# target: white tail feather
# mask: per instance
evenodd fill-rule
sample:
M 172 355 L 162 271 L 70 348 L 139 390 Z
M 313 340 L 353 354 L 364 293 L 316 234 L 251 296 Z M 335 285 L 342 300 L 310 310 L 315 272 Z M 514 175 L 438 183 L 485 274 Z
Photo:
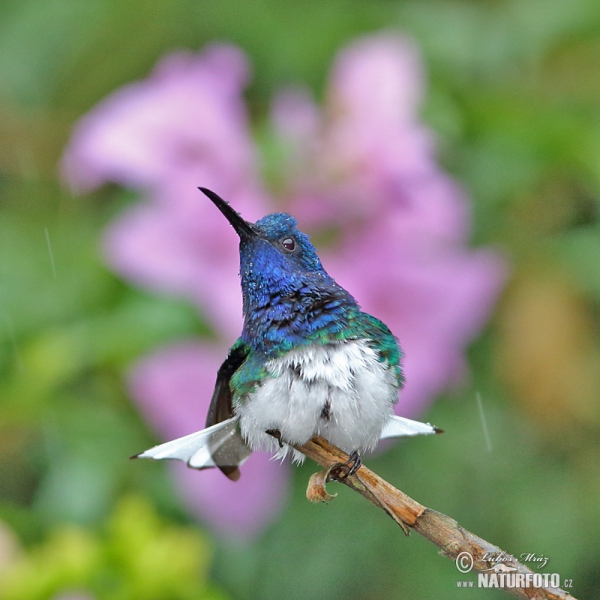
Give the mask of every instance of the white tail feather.
M 238 429 L 239 416 L 235 416 L 222 422 L 202 430 L 154 447 L 139 454 L 136 458 L 150 458 L 155 460 L 172 459 L 182 460 L 193 468 L 199 469 L 218 466 L 213 457 L 218 454 L 220 464 L 239 465 L 243 464 L 251 452 L 241 439 Z M 393 415 L 384 428 L 380 437 L 382 439 L 440 433 L 440 430 L 428 424 Z
M 393 415 L 383 429 L 380 439 L 421 435 L 429 435 L 439 433 L 442 431 L 428 423 L 424 423 Z
M 212 458 L 230 440 L 238 435 L 237 428 L 238 417 L 233 417 L 222 422 L 197 432 L 154 447 L 139 454 L 136 458 L 151 458 L 155 460 L 176 459 L 187 462 L 190 467 L 199 469 L 218 466 Z M 246 456 L 236 464 L 242 464 L 247 456 Z

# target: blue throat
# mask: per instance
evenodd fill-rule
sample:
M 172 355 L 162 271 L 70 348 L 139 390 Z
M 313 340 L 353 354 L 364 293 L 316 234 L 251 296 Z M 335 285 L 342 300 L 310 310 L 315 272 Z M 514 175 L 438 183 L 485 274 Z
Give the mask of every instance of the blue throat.
M 280 255 L 268 242 L 258 243 L 254 242 L 250 244 L 240 243 L 241 278 L 244 306 L 244 325 L 241 337 L 251 348 L 268 356 L 278 355 L 296 346 L 312 343 L 318 338 L 326 339 L 328 334 L 335 335 L 343 332 L 349 325 L 349 317 L 360 310 L 354 298 L 328 275 L 315 256 L 317 262 L 312 265 L 314 270 L 301 271 L 288 261 L 279 260 Z

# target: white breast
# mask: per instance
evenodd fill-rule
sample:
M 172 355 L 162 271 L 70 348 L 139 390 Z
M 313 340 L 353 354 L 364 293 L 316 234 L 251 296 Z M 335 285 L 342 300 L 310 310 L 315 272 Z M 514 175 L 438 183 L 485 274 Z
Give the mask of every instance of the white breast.
M 321 435 L 348 453 L 372 449 L 376 444 L 384 426 L 392 414 L 398 395 L 398 384 L 394 370 L 379 359 L 377 353 L 368 344 L 368 340 L 354 340 L 299 348 L 289 352 L 283 357 L 269 361 L 266 366 L 270 374 L 254 392 L 237 406 L 236 412 L 240 417 L 240 431 L 252 450 L 263 449 L 277 451 L 278 456 L 283 457 L 289 449 L 287 445 L 280 449 L 277 441 L 264 431 L 272 429 L 279 429 L 283 441 L 293 444 L 304 444 L 314 435 Z M 294 459 L 304 458 L 295 452 Z

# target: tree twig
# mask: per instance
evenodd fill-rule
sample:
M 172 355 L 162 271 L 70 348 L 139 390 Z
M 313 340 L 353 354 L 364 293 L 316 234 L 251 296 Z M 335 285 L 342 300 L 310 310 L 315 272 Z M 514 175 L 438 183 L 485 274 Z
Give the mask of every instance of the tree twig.
M 372 471 L 363 466 L 353 475 L 343 478 L 332 477 L 332 467 L 348 461 L 347 455 L 321 437 L 316 436 L 302 446 L 294 447 L 327 470 L 312 476 L 306 496 L 312 501 L 329 501 L 334 498 L 325 491 L 326 481 L 334 479 L 341 482 L 362 495 L 372 503 L 386 512 L 404 531 L 408 536 L 409 528 L 415 531 L 439 547 L 443 555 L 454 561 L 463 553 L 468 553 L 472 559 L 472 571 L 489 573 L 498 564 L 493 557 L 506 557 L 510 556 L 499 548 L 466 530 L 453 519 L 420 504 L 384 480 Z M 559 588 L 550 586 L 542 587 L 524 587 L 502 587 L 501 589 L 514 596 L 526 600 L 561 600 L 566 599 L 575 600 L 570 594 Z M 510 572 L 525 575 L 524 581 L 531 581 L 534 572 L 514 558 L 510 557 Z

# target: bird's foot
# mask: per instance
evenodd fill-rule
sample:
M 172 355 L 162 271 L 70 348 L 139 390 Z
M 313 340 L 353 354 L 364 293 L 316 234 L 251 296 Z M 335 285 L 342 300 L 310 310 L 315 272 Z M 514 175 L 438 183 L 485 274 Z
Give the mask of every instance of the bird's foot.
M 342 481 L 355 474 L 359 470 L 362 465 L 362 460 L 358 451 L 359 450 L 354 450 L 349 456 L 348 460 L 344 462 L 335 464 L 330 469 L 328 479 L 332 480 L 333 479 Z
M 266 433 L 272 436 L 277 439 L 280 448 L 283 448 L 284 445 L 281 438 L 281 434 L 279 430 L 277 429 L 270 429 L 266 430 Z

